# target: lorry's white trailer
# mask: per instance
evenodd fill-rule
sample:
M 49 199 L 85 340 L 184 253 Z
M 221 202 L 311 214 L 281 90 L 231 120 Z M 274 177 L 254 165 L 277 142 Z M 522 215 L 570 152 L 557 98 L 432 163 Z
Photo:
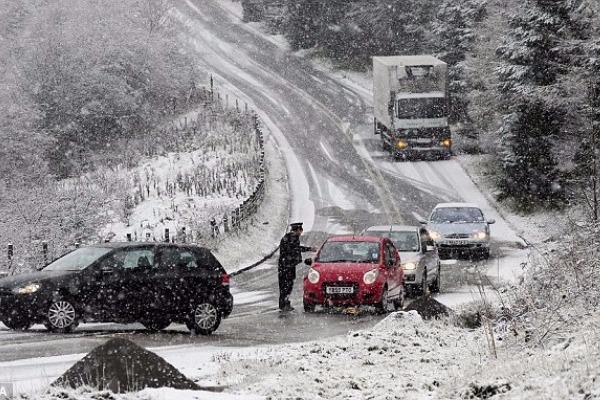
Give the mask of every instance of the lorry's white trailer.
M 446 157 L 450 155 L 451 147 L 451 139 L 448 121 L 447 64 L 432 56 L 424 55 L 396 56 L 373 57 L 374 132 L 381 135 L 383 146 L 391 151 L 394 156 L 407 157 L 414 155 L 433 155 L 439 157 Z

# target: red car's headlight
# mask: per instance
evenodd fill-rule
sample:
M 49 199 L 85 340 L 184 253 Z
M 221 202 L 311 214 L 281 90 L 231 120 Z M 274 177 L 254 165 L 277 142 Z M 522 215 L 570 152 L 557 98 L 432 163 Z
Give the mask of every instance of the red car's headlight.
M 319 281 L 320 277 L 320 276 L 319 272 L 312 268 L 311 267 L 308 271 L 307 276 L 308 281 L 313 284 L 317 283 Z
M 379 270 L 377 269 L 372 269 L 364 274 L 363 276 L 363 280 L 365 284 L 372 284 L 376 281 L 379 274 Z

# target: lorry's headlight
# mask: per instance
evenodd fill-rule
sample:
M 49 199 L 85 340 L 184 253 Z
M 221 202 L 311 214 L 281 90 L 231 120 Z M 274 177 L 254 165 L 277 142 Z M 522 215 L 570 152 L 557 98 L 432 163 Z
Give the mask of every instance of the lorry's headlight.
M 436 231 L 429 231 L 430 238 L 435 241 L 438 240 L 442 239 L 442 234 Z
M 379 270 L 377 269 L 372 269 L 364 274 L 363 279 L 364 283 L 369 285 L 374 283 L 376 280 L 379 274 Z
M 33 293 L 37 291 L 41 288 L 41 284 L 37 283 L 28 283 L 30 284 L 13 289 L 13 293 L 18 294 L 29 294 Z
M 403 270 L 415 270 L 417 267 L 417 263 L 415 262 L 406 262 L 408 263 L 403 263 L 402 266 Z
M 314 284 L 318 282 L 320 278 L 320 276 L 319 272 L 312 268 L 310 268 L 307 275 L 307 278 L 310 283 Z
M 398 140 L 396 144 L 396 147 L 400 149 L 404 149 L 404 148 L 408 147 L 408 143 L 404 141 L 400 140 Z
M 474 238 L 478 240 L 483 240 L 487 238 L 487 233 L 484 231 L 480 231 L 475 233 Z

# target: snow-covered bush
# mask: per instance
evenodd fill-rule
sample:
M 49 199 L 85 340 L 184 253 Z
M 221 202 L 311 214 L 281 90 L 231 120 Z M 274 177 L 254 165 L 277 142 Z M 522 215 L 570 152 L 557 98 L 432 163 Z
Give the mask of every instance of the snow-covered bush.
M 584 319 L 597 312 L 600 301 L 600 267 L 598 259 L 600 244 L 600 227 L 596 225 L 577 226 L 563 238 L 555 250 L 541 253 L 530 263 L 525 271 L 522 284 L 510 294 L 510 309 L 508 315 L 516 334 L 534 346 L 547 346 L 563 340 L 581 327 Z

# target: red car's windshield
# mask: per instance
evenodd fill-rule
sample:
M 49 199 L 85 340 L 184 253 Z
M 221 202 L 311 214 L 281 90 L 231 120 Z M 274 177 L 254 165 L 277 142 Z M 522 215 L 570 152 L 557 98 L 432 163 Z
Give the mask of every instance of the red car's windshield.
M 326 242 L 321 249 L 317 257 L 317 261 L 321 263 L 352 262 L 360 263 L 363 262 L 378 262 L 380 259 L 379 243 L 373 242 Z

